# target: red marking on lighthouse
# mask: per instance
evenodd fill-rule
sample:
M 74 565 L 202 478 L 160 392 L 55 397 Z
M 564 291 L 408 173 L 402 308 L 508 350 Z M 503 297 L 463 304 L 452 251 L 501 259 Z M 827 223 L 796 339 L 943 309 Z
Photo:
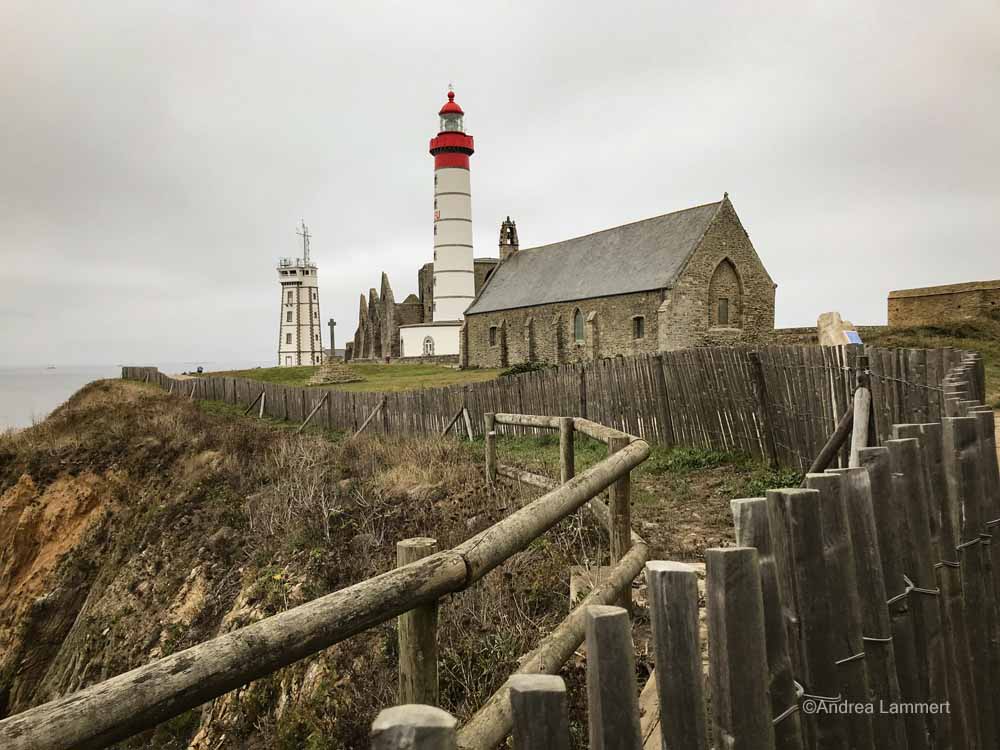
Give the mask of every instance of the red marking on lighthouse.
M 474 152 L 474 144 L 473 137 L 465 134 L 463 121 L 464 111 L 454 100 L 454 92 L 448 91 L 448 100 L 439 111 L 440 121 L 440 130 L 438 135 L 430 140 L 430 153 L 435 156 L 435 169 L 448 168 L 458 168 L 469 169 L 469 158 Z

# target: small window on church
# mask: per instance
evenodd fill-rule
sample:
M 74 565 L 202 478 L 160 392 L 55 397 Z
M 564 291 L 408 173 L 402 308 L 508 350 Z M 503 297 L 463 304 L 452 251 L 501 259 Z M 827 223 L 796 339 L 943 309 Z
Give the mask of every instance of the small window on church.
M 286 344 L 292 344 L 292 334 L 287 332 L 286 337 Z
M 718 298 L 718 316 L 717 318 L 719 325 L 729 325 L 729 302 L 728 298 Z
M 424 356 L 434 356 L 434 339 L 428 336 L 424 338 L 423 343 L 423 352 Z
M 585 339 L 584 332 L 584 317 L 582 312 L 578 309 L 574 312 L 573 325 L 574 339 L 576 343 L 583 343 Z
M 497 326 L 491 326 L 489 329 L 489 346 L 495 346 L 497 342 Z
M 294 292 L 290 291 L 287 294 L 287 300 L 289 303 L 293 302 L 293 293 Z
M 291 323 L 292 321 L 293 311 L 289 310 L 286 313 L 286 322 Z
M 642 339 L 645 335 L 645 320 L 644 316 L 637 316 L 632 319 L 632 333 L 633 339 Z

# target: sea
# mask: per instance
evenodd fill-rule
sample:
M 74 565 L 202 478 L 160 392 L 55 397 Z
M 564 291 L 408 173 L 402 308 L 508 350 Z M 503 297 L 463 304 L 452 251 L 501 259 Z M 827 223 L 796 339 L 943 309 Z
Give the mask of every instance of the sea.
M 0 367 L 0 431 L 24 428 L 42 420 L 83 386 L 95 380 L 121 377 L 121 365 L 68 366 L 50 365 L 34 367 Z M 274 366 L 274 361 L 201 361 L 152 363 L 165 373 L 196 372 L 199 365 L 206 372 Z

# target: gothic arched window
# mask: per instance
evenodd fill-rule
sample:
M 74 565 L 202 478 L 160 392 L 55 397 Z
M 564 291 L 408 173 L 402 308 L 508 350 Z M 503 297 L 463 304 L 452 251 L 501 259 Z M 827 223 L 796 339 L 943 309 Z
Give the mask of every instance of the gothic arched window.
M 573 323 L 574 340 L 578 343 L 583 343 L 585 339 L 584 330 L 584 317 L 581 310 L 578 309 L 574 312 Z
M 709 285 L 709 326 L 740 328 L 742 324 L 742 286 L 735 267 L 728 257 L 720 262 L 714 272 Z
M 423 356 L 434 356 L 434 341 L 432 337 L 428 336 L 423 339 Z

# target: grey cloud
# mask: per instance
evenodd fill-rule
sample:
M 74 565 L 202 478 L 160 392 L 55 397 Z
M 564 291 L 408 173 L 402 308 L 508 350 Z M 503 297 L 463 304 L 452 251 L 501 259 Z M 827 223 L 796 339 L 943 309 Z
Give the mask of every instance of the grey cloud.
M 337 317 L 341 341 L 354 330 L 358 297 L 388 271 L 398 297 L 416 289 L 415 269 L 431 258 L 431 157 L 425 152 L 448 81 L 454 82 L 477 145 L 472 178 L 476 255 L 494 255 L 498 222 L 507 213 L 517 219 L 522 245 L 542 244 L 731 195 L 761 255 L 778 284 L 778 325 L 810 324 L 826 308 L 865 324 L 884 321 L 886 292 L 893 288 L 1000 276 L 998 161 L 1000 100 L 992 94 L 1000 67 L 1000 13 L 994 3 L 839 3 L 823 8 L 794 3 L 630 3 L 618 8 L 594 2 L 427 4 L 234 3 L 50 3 L 15 0 L 0 8 L 2 129 L 0 141 L 0 285 L 0 347 L 18 364 L 272 357 L 276 333 L 274 260 L 298 252 L 294 227 L 304 217 L 313 231 L 324 317 Z

